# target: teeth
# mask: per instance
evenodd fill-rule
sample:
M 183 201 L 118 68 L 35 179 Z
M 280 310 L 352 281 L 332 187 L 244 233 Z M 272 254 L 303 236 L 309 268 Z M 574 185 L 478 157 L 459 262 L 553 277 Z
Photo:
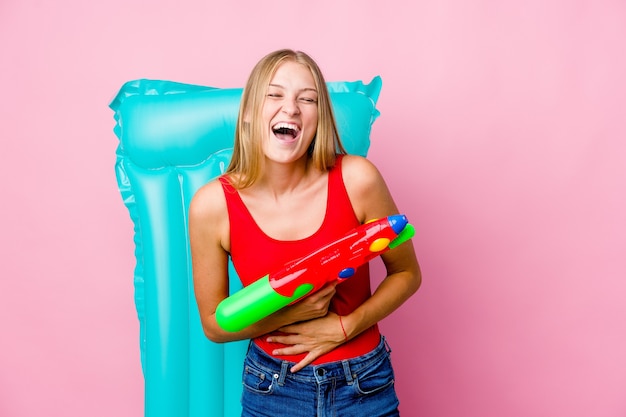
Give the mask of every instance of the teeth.
M 295 131 L 296 132 L 300 131 L 297 125 L 288 123 L 280 122 L 273 127 L 274 130 L 283 129 L 290 129 Z

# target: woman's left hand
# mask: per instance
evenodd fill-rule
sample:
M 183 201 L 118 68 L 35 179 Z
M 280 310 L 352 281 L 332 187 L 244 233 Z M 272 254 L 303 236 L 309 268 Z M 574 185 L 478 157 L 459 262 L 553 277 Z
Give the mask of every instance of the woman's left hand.
M 285 335 L 272 335 L 267 338 L 268 342 L 282 343 L 289 346 L 275 349 L 273 355 L 294 355 L 304 353 L 308 353 L 302 360 L 291 368 L 291 372 L 295 373 L 309 364 L 322 355 L 329 352 L 346 341 L 338 315 L 332 312 L 320 318 L 288 325 L 277 330 L 286 333 Z

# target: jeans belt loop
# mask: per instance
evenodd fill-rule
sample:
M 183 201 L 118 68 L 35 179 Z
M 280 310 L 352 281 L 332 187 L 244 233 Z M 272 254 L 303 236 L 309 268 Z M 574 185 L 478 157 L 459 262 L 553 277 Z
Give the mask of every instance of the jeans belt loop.
M 392 351 L 392 350 L 385 337 L 383 335 L 383 340 L 385 348 L 388 354 L 389 352 L 389 355 Z
M 347 384 L 352 386 L 353 382 L 353 377 L 348 360 L 343 360 L 342 363 L 343 368 Z
M 283 387 L 290 363 L 287 361 L 282 361 L 281 366 L 281 371 L 278 380 L 278 385 Z

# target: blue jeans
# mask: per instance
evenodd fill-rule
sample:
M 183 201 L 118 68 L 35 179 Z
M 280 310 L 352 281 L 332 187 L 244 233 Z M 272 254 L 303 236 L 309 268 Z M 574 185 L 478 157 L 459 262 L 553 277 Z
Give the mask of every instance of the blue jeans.
M 357 358 L 319 365 L 310 365 L 294 374 L 288 370 L 295 363 L 274 359 L 251 342 L 244 364 L 242 404 L 242 417 L 352 417 L 385 417 L 399 416 L 398 407 L 399 403 L 394 386 L 394 375 L 390 360 L 390 350 L 383 337 L 378 347 L 366 354 Z

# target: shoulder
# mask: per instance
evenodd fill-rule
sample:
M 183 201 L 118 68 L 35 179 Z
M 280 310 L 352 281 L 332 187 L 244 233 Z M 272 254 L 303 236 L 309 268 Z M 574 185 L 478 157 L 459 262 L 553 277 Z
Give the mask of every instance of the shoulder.
M 219 180 L 215 179 L 199 188 L 193 197 L 190 204 L 189 212 L 190 220 L 192 216 L 194 217 L 211 217 L 216 214 L 221 215 L 226 209 L 226 203 L 222 186 Z
M 341 164 L 342 174 L 345 187 L 356 214 L 360 221 L 364 222 L 373 218 L 377 218 L 390 214 L 395 210 L 395 206 L 384 179 L 377 167 L 370 161 L 364 157 L 353 155 L 345 155 L 342 159 Z
M 342 175 L 347 186 L 356 187 L 361 187 L 383 179 L 376 166 L 370 161 L 362 156 L 354 155 L 344 155 L 341 162 Z
M 215 179 L 198 189 L 191 201 L 189 208 L 189 230 L 191 241 L 204 241 L 204 239 L 209 239 L 218 242 L 222 247 L 227 248 L 229 239 L 229 221 L 226 200 L 222 186 L 219 180 Z

